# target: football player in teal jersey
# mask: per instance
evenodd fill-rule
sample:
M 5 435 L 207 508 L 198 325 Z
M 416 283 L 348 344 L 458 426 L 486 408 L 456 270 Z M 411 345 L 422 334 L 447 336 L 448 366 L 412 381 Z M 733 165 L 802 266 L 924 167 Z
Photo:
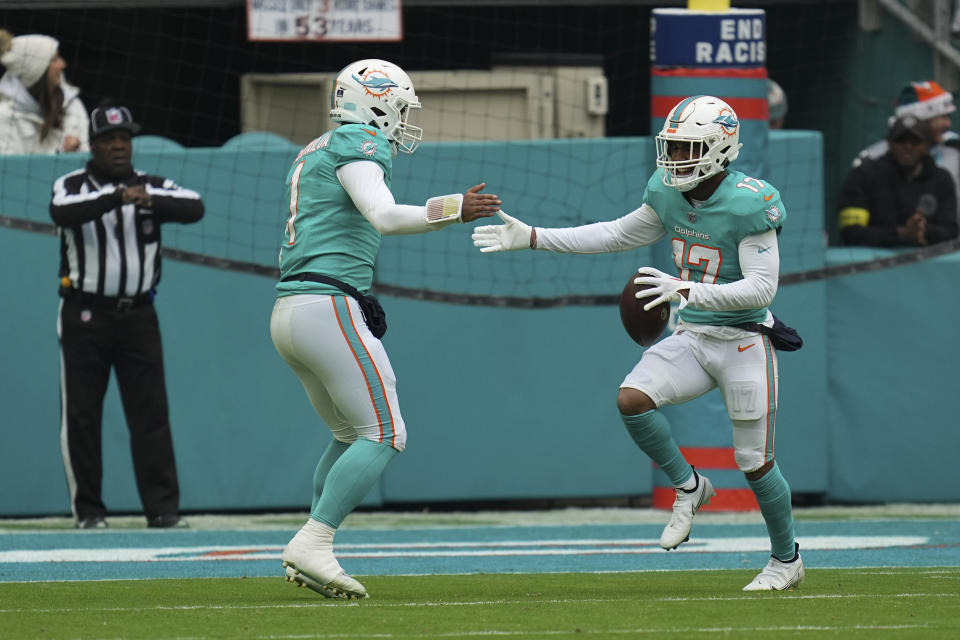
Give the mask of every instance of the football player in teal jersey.
M 771 560 L 743 590 L 786 590 L 802 582 L 804 571 L 794 533 L 790 490 L 774 459 L 774 436 L 778 383 L 777 359 L 769 333 L 775 323 L 769 308 L 777 290 L 779 267 L 778 235 L 787 216 L 778 191 L 770 184 L 729 168 L 739 153 L 739 122 L 733 109 L 719 98 L 695 95 L 680 102 L 670 111 L 656 139 L 658 170 L 648 180 L 641 207 L 618 219 L 570 228 L 534 228 L 500 211 L 504 224 L 476 227 L 473 241 L 484 253 L 531 248 L 557 252 L 586 253 L 618 252 L 647 245 L 669 237 L 679 278 L 650 267 L 640 268 L 635 283 L 652 286 L 637 293 L 638 299 L 650 298 L 646 310 L 664 301 L 679 302 L 678 330 L 646 350 L 620 386 L 617 403 L 621 417 L 634 442 L 668 475 L 677 490 L 673 513 L 660 538 L 661 547 L 672 550 L 688 539 L 694 514 L 716 494 L 710 481 L 685 460 L 659 407 L 689 401 L 719 386 L 733 425 L 734 456 L 756 497 L 771 540 Z
M 373 314 L 365 301 L 382 235 L 420 233 L 493 215 L 501 205 L 497 195 L 481 193 L 483 182 L 459 194 L 434 197 L 421 206 L 397 204 L 390 190 L 393 159 L 398 152 L 413 153 L 421 141 L 422 130 L 409 121 L 410 112 L 421 107 L 408 74 L 392 63 L 373 59 L 354 62 L 339 72 L 333 90 L 330 116 L 340 126 L 321 135 L 301 150 L 287 176 L 289 214 L 280 255 L 281 279 L 270 325 L 274 346 L 300 379 L 311 404 L 334 434 L 314 472 L 314 494 L 309 519 L 282 551 L 286 579 L 331 598 L 366 598 L 365 587 L 343 571 L 332 551 L 335 531 L 378 480 L 389 461 L 406 446 L 406 430 L 398 404 L 395 375 L 381 340 L 367 325 Z

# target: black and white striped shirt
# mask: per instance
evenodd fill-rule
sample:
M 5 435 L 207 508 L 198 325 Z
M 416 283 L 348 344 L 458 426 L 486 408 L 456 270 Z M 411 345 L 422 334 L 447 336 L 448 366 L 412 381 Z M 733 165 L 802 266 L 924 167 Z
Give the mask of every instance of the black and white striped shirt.
M 198 192 L 178 187 L 172 180 L 138 171 L 122 182 L 101 175 L 91 161 L 86 168 L 69 173 L 57 179 L 54 184 L 50 212 L 61 240 L 60 276 L 69 278 L 71 288 L 84 292 L 109 297 L 132 297 L 149 292 L 158 283 L 161 273 L 161 222 L 191 223 L 200 219 L 205 211 Z M 151 208 L 122 202 L 122 187 L 142 184 L 151 198 Z

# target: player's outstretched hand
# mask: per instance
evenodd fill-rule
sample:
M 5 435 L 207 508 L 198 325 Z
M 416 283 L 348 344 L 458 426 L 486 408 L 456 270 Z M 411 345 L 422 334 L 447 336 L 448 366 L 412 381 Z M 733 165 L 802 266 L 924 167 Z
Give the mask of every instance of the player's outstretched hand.
M 472 239 L 475 246 L 480 248 L 481 252 L 487 253 L 491 252 L 508 251 L 530 248 L 532 227 L 500 210 L 497 214 L 505 224 L 499 225 L 487 225 L 474 228 Z
M 480 193 L 487 183 L 481 183 L 472 187 L 465 192 L 461 210 L 461 218 L 462 222 L 467 223 L 482 217 L 490 217 L 496 212 L 500 210 L 501 201 L 497 195 Z
M 656 298 L 644 305 L 644 310 L 648 311 L 662 302 L 679 302 L 682 309 L 687 302 L 681 291 L 690 289 L 692 283 L 667 274 L 651 267 L 642 267 L 638 269 L 639 276 L 633 282 L 637 285 L 646 285 L 650 287 L 640 290 L 635 294 L 637 299 Z

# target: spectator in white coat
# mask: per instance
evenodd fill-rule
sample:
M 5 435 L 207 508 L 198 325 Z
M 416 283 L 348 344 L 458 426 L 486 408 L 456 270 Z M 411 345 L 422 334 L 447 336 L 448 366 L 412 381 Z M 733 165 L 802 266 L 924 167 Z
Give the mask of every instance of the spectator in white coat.
M 59 42 L 50 36 L 35 34 L 14 36 L 8 31 L 0 29 L 0 61 L 7 70 L 0 79 L 0 154 L 48 154 L 89 151 L 88 127 L 89 119 L 86 109 L 79 97 L 79 90 L 66 81 L 63 72 L 67 65 L 59 53 Z

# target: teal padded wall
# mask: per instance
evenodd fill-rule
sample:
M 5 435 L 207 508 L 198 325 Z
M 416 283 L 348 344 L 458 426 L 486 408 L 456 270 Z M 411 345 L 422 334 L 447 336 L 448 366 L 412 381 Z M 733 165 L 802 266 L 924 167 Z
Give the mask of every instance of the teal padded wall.
M 960 254 L 954 253 L 921 263 L 830 280 L 826 293 L 829 312 L 827 361 L 830 471 L 829 495 L 836 501 L 859 503 L 908 501 L 927 502 L 952 502 L 960 500 L 960 491 L 953 480 L 960 440 L 952 398 L 956 396 L 958 358 L 960 353 L 953 324 L 960 315 L 960 298 L 952 292 L 953 273 L 960 275 Z M 896 251 L 865 248 L 839 248 L 829 251 L 828 264 L 842 264 L 895 255 Z

